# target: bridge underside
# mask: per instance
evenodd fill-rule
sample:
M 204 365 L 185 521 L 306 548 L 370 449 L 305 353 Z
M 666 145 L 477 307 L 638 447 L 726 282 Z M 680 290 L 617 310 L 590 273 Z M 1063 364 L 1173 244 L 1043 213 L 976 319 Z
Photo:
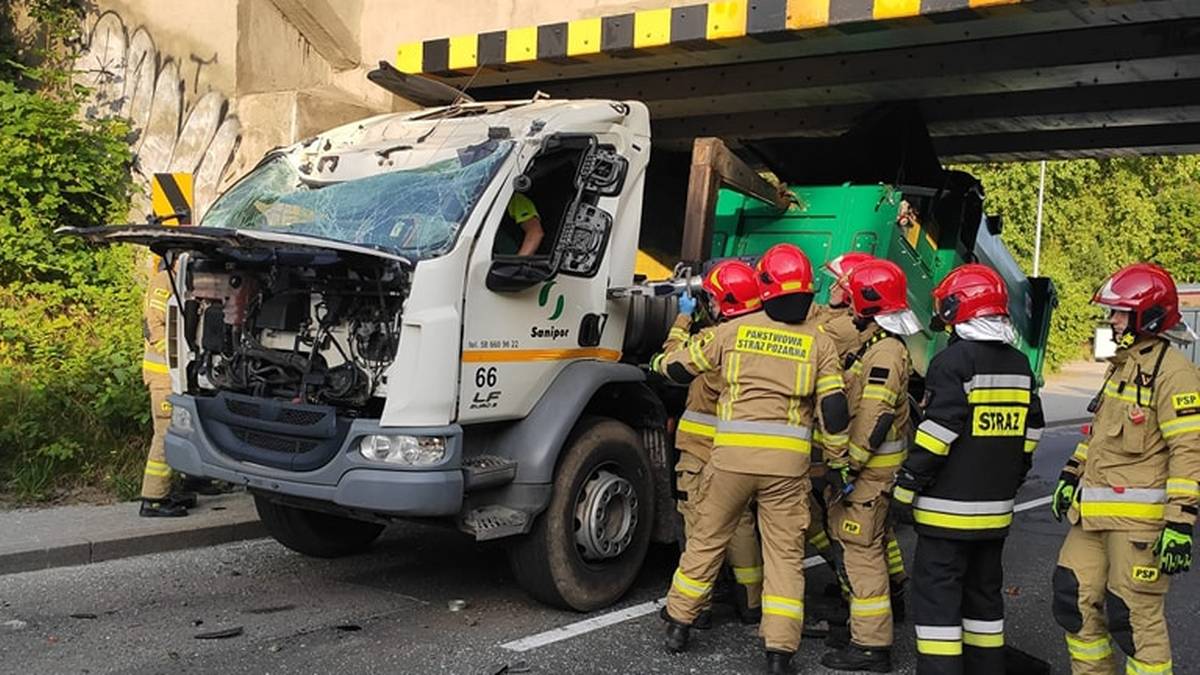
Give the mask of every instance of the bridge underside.
M 597 20 L 586 28 L 601 42 L 597 53 L 581 54 L 582 29 L 575 22 L 539 27 L 534 38 L 538 59 L 513 61 L 516 31 L 475 36 L 476 52 L 453 51 L 450 40 L 423 43 L 415 70 L 460 87 L 471 81 L 470 94 L 478 99 L 521 98 L 542 91 L 554 97 L 639 99 L 652 111 L 656 148 L 685 151 L 697 136 L 719 136 L 735 148 L 773 145 L 803 155 L 889 108 L 917 109 L 943 162 L 1007 161 L 1142 154 L 1200 153 L 1200 1 L 1184 0 L 1133 2 L 914 0 L 912 16 L 888 17 L 880 11 L 906 4 L 901 0 L 753 0 L 736 20 L 745 21 L 743 35 L 719 39 L 687 38 L 688 11 L 708 11 L 711 38 L 714 6 L 738 3 L 713 3 L 673 9 L 656 47 L 633 45 L 652 24 L 639 13 Z M 798 6 L 824 6 L 825 14 L 801 27 Z M 496 52 L 495 40 L 509 41 Z

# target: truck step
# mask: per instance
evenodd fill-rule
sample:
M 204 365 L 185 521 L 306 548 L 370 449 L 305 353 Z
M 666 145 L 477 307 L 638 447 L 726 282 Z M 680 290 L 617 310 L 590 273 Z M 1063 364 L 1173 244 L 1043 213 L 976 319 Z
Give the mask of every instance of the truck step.
M 530 518 L 527 513 L 501 506 L 492 505 L 479 508 L 468 512 L 462 519 L 461 528 L 466 532 L 473 535 L 477 541 L 486 541 L 525 533 L 529 528 Z
M 503 485 L 511 482 L 515 479 L 518 463 L 514 460 L 492 455 L 478 455 L 464 458 L 463 462 L 464 480 L 464 489 L 469 492 L 475 490 Z

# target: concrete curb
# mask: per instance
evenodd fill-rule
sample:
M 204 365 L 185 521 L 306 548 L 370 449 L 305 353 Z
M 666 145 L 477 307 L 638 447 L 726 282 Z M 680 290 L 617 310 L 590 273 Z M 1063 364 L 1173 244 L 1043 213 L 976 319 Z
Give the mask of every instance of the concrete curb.
M 21 512 L 0 512 L 0 536 L 0 554 L 0 575 L 86 564 L 176 550 L 204 547 L 266 537 L 266 533 L 246 495 L 218 497 L 219 510 L 200 509 L 195 516 L 179 519 L 138 519 L 135 506 L 127 504 L 103 507 L 70 507 Z M 27 536 L 15 536 L 14 529 Z
M 38 548 L 22 549 L 0 545 L 0 575 L 85 564 L 184 549 L 204 547 L 239 541 L 266 537 L 267 533 L 259 521 L 232 523 L 189 530 L 140 535 L 114 536 L 91 541 L 63 540 Z

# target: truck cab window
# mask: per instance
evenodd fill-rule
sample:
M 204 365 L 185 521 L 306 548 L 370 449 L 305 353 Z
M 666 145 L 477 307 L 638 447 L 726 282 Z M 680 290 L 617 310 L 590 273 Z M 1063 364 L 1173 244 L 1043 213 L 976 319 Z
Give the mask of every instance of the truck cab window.
M 577 192 L 574 181 L 587 146 L 568 147 L 564 146 L 539 153 L 525 173 L 531 187 L 522 192 L 514 192 L 505 209 L 492 249 L 495 256 L 544 256 L 552 253 L 562 223 Z

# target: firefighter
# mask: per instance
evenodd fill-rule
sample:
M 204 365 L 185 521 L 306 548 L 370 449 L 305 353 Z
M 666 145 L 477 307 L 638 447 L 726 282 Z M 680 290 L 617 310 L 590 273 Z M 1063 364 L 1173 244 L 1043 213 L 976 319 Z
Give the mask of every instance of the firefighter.
M 721 372 L 710 371 L 694 379 L 689 387 L 685 411 L 676 430 L 676 446 L 680 455 L 675 466 L 677 509 L 683 518 L 685 539 L 690 538 L 695 528 L 696 513 L 702 494 L 699 489 L 702 473 L 711 455 L 716 423 L 716 411 L 723 380 Z M 726 551 L 726 560 L 735 577 L 735 608 L 744 623 L 758 623 L 761 615 L 760 601 L 763 572 L 761 552 L 752 514 L 748 508 L 740 517 Z M 703 287 L 711 303 L 707 310 L 708 315 L 726 321 L 761 309 L 754 269 L 742 261 L 725 261 L 714 267 L 704 278 Z M 670 353 L 685 345 L 695 323 L 696 299 L 686 295 L 680 299 L 680 312 L 663 347 L 663 353 Z M 696 627 L 703 628 L 711 622 L 711 612 L 706 608 L 695 621 Z
M 1055 618 L 1064 629 L 1074 675 L 1110 675 L 1118 672 L 1113 642 L 1127 655 L 1125 673 L 1132 675 L 1163 675 L 1173 671 L 1163 604 L 1171 575 L 1190 569 L 1193 531 L 1200 491 L 1200 377 L 1189 359 L 1163 337 L 1169 332 L 1187 332 L 1180 318 L 1176 286 L 1168 272 L 1145 263 L 1127 266 L 1109 277 L 1092 299 L 1107 310 L 1118 350 L 1111 359 L 1102 389 L 1089 409 L 1094 415 L 1090 433 L 1067 462 L 1055 490 L 1052 511 L 1057 520 L 1066 515 L 1072 526 L 1062 547 L 1053 578 Z
M 834 342 L 839 354 L 843 357 L 852 353 L 862 345 L 863 339 L 861 333 L 855 325 L 849 297 L 844 287 L 839 282 L 858 264 L 876 259 L 873 255 L 863 252 L 850 252 L 836 257 L 825 264 L 824 271 L 832 278 L 827 306 L 816 305 L 809 320 L 817 324 L 820 331 L 826 333 Z
M 904 461 L 911 421 L 907 397 L 910 357 L 902 336 L 920 332 L 919 322 L 908 308 L 906 279 L 899 266 L 889 261 L 879 259 L 859 263 L 838 282 L 850 298 L 855 327 L 864 337 L 844 375 L 851 414 L 848 453 L 827 456 L 827 466 L 843 489 L 835 493 L 829 508 L 829 527 L 840 548 L 844 574 L 849 585 L 851 642 L 842 649 L 825 654 L 821 663 L 836 670 L 890 672 L 893 631 L 887 521 L 890 493 L 899 466 Z
M 708 371 L 720 371 L 725 379 L 716 411 L 718 419 L 711 459 L 701 477 L 702 498 L 693 536 L 689 538 L 667 596 L 667 647 L 672 653 L 686 650 L 690 627 L 707 602 L 725 550 L 741 516 L 751 501 L 756 501 L 765 568 L 760 633 L 765 641 L 767 673 L 785 673 L 800 642 L 803 620 L 803 531 L 808 523 L 808 466 L 815 415 L 831 448 L 844 448 L 849 417 L 842 378 L 833 342 L 805 322 L 813 297 L 812 267 L 801 250 L 782 243 L 765 252 L 756 268 L 764 312 L 750 313 L 692 337 L 687 348 L 654 357 L 652 368 L 674 381 L 685 383 Z
M 187 509 L 195 504 L 195 495 L 173 494 L 172 489 L 172 472 L 165 459 L 164 442 L 170 422 L 172 409 L 167 397 L 172 393 L 167 358 L 167 310 L 171 287 L 166 265 L 161 257 L 151 254 L 148 259 L 149 275 L 143 306 L 143 380 L 149 391 L 153 434 L 144 470 L 139 515 L 143 517 L 180 517 L 188 515 Z
M 967 264 L 954 270 L 933 290 L 935 327 L 945 324 L 954 330 L 947 347 L 933 358 L 927 369 L 925 418 L 918 426 L 913 444 L 897 478 L 893 506 L 903 520 L 914 519 L 918 540 L 913 570 L 913 602 L 919 675 L 1004 675 L 1002 563 L 1003 543 L 1013 517 L 1014 497 L 1028 470 L 1045 421 L 1027 357 L 1011 345 L 1017 337 L 1008 316 L 1008 291 L 1002 278 L 986 265 Z
M 839 363 L 843 362 L 847 355 L 860 346 L 859 331 L 854 327 L 847 296 L 837 282 L 847 270 L 862 261 L 875 259 L 871 254 L 860 252 L 850 252 L 837 257 L 825 264 L 823 268 L 833 281 L 830 288 L 828 305 L 814 305 L 807 320 L 832 339 L 839 354 Z M 810 524 L 806 532 L 807 543 L 818 553 L 836 574 L 841 588 L 833 592 L 840 596 L 849 593 L 841 573 L 841 563 L 835 554 L 827 525 L 826 500 L 825 494 L 827 487 L 823 442 L 819 433 L 814 436 L 814 449 L 810 466 L 811 494 L 809 504 Z M 805 635 L 819 635 L 828 630 L 820 626 L 821 621 L 811 615 L 806 617 Z
M 844 369 L 852 367 L 859 350 L 870 336 L 856 325 L 846 289 L 838 282 L 860 263 L 877 260 L 873 255 L 863 252 L 849 252 L 827 262 L 823 269 L 834 280 L 830 287 L 828 306 L 819 306 L 812 320 L 818 324 L 818 329 L 830 336 L 835 342 Z M 810 473 L 814 487 L 814 499 L 810 501 L 810 511 L 814 514 L 807 535 L 807 541 L 837 574 L 841 588 L 832 591 L 848 598 L 850 592 L 826 525 L 825 468 L 821 457 L 820 438 L 815 441 L 818 447 L 813 457 L 813 467 Z M 907 577 L 900 545 L 890 521 L 886 527 L 885 538 L 893 619 L 901 623 L 905 618 L 905 588 Z M 828 646 L 839 648 L 846 646 L 849 639 L 849 632 L 842 627 L 834 631 L 827 641 Z M 814 624 L 806 627 L 806 634 L 820 634 L 821 629 Z

